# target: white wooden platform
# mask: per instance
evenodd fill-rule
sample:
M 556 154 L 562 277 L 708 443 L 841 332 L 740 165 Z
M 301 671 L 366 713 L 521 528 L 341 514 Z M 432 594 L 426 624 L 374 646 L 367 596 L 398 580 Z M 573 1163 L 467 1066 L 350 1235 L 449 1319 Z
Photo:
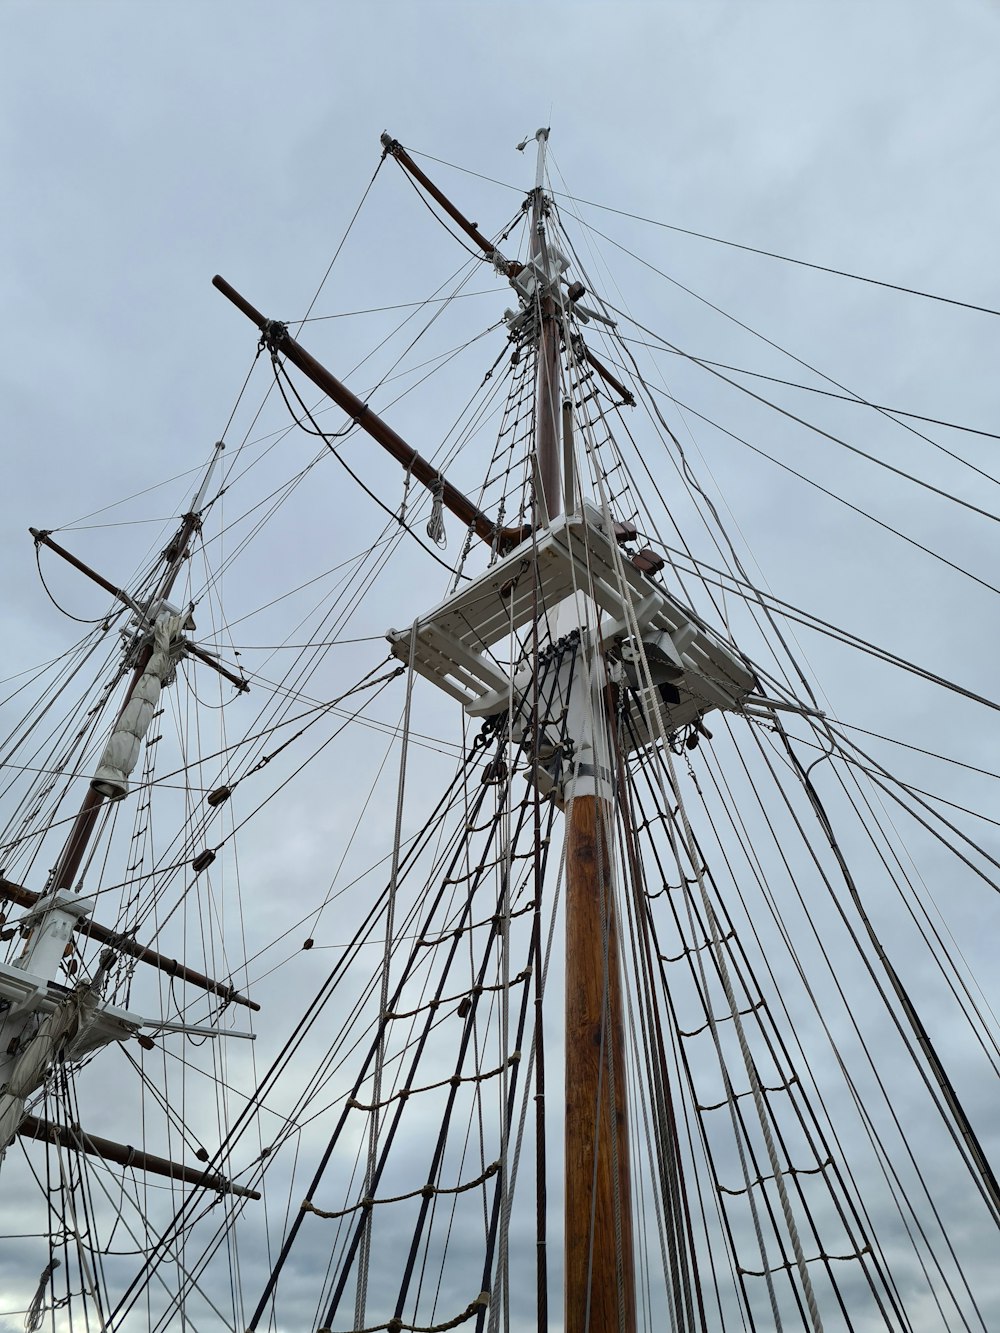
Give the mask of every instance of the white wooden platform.
M 390 630 L 386 636 L 396 657 L 407 664 L 413 654 L 414 668 L 477 716 L 506 708 L 511 685 L 511 672 L 521 649 L 522 632 L 541 616 L 540 634 L 545 642 L 556 639 L 555 610 L 578 593 L 589 594 L 601 612 L 599 633 L 604 642 L 623 641 L 625 653 L 641 659 L 633 637 L 635 624 L 659 664 L 653 678 L 663 724 L 668 734 L 715 708 L 735 710 L 755 687 L 755 677 L 729 646 L 657 581 L 636 570 L 605 530 L 602 513 L 588 502 L 581 513 L 559 517 L 549 528 L 524 542 L 480 576 L 404 630 Z M 649 729 L 656 730 L 648 685 L 640 668 L 635 677 L 646 718 L 635 718 L 639 744 L 649 743 Z M 672 685 L 680 702 L 667 703 L 659 684 Z

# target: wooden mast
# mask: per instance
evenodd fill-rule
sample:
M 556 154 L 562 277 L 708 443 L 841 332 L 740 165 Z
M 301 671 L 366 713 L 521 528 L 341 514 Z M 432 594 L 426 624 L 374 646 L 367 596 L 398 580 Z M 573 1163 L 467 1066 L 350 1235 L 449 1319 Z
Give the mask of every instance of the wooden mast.
M 568 783 L 566 835 L 564 1279 L 564 1333 L 635 1333 L 635 1304 L 630 1181 L 625 1086 L 625 1050 L 610 846 L 612 804 L 600 791 L 601 781 L 586 778 Z M 539 317 L 536 405 L 536 509 L 536 527 L 561 513 L 559 344 L 560 333 L 554 288 L 547 282 L 537 308 Z M 533 202 L 531 255 L 546 275 L 550 270 L 545 237 L 544 160 L 548 130 L 538 130 L 538 164 Z M 596 729 L 604 728 L 605 690 L 595 690 Z M 589 686 L 593 663 L 585 662 L 582 673 Z
M 540 280 L 537 288 L 542 294 L 535 307 L 539 321 L 536 375 L 536 413 L 535 436 L 536 478 L 536 528 L 552 522 L 560 514 L 562 507 L 562 490 L 560 474 L 559 424 L 561 411 L 559 388 L 559 329 L 555 297 L 548 283 Z M 533 201 L 530 249 L 531 258 L 546 275 L 549 270 L 549 258 L 545 232 L 545 204 L 543 192 L 544 160 L 548 131 L 540 129 L 536 135 L 538 142 L 538 161 Z
M 625 1047 L 610 848 L 612 815 L 610 775 L 597 779 L 577 773 L 566 783 L 566 1062 L 564 1279 L 565 1333 L 635 1333 L 635 1293 L 625 1079 Z M 425 175 L 399 143 L 384 133 L 382 146 L 444 210 L 523 295 L 524 286 L 514 281 L 528 267 L 534 270 L 538 329 L 535 437 L 535 532 L 543 529 L 562 513 L 564 496 L 560 452 L 560 345 L 563 335 L 558 298 L 558 271 L 547 251 L 545 231 L 546 202 L 542 191 L 547 130 L 538 130 L 538 164 L 533 194 L 530 264 L 509 261 Z M 287 357 L 423 484 L 441 483 L 441 502 L 485 541 L 504 550 L 526 538 L 531 529 L 500 529 L 291 337 L 283 324 L 268 320 L 219 276 L 213 284 L 259 327 L 273 354 Z M 632 395 L 588 349 L 581 345 L 581 357 L 628 403 Z M 598 730 L 606 731 L 607 690 L 594 690 Z M 564 494 L 567 511 L 573 506 L 573 477 L 567 475 Z M 600 673 L 589 655 L 584 670 L 588 684 Z

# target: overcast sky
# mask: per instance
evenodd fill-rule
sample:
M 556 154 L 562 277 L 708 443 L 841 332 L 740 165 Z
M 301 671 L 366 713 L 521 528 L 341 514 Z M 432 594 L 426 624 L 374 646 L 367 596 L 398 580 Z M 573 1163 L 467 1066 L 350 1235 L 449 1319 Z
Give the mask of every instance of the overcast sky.
M 788 379 L 822 383 L 774 343 L 870 401 L 996 432 L 1000 430 L 999 319 L 775 262 L 634 220 L 652 219 L 1000 310 L 996 241 L 1000 216 L 1000 7 L 993 3 L 713 3 L 437 3 L 109 3 L 0 0 L 0 48 L 4 453 L 0 625 L 11 672 L 52 657 L 80 632 L 46 600 L 26 527 L 76 527 L 62 538 L 115 579 L 139 565 L 159 525 L 84 530 L 77 521 L 102 506 L 202 464 L 225 426 L 257 346 L 253 329 L 209 284 L 219 271 L 268 314 L 291 320 L 303 315 L 378 163 L 382 130 L 446 163 L 423 165 L 488 234 L 510 220 L 533 181 L 534 156 L 514 146 L 550 124 L 553 183 L 573 196 L 631 214 L 582 210 L 591 225 L 771 341 L 756 338 L 591 231 L 580 250 L 606 298 L 690 352 Z M 775 594 L 989 697 L 996 697 L 996 593 L 892 536 L 697 419 L 674 408 L 668 416 L 739 545 Z M 803 431 L 691 368 L 635 348 L 636 358 L 685 402 L 988 583 L 997 583 L 996 525 Z M 803 633 L 800 647 L 835 716 L 996 771 L 998 730 L 988 711 Z M 389 161 L 316 309 L 325 315 L 424 298 L 465 261 Z M 385 517 L 326 463 L 312 474 L 302 510 L 226 579 L 227 606 L 252 609 L 369 543 Z M 989 478 L 861 409 L 766 385 L 761 391 L 878 457 L 992 513 L 999 512 L 993 440 L 915 423 Z M 311 789 L 284 815 L 287 843 L 259 843 L 251 876 L 267 901 L 261 939 L 281 916 L 273 885 L 305 904 L 337 860 L 318 835 L 341 836 L 356 816 L 349 788 L 368 789 L 386 749 L 379 739 L 354 751 L 336 814 Z M 995 1002 L 995 895 L 907 828 L 963 949 Z M 431 388 L 387 413 L 418 449 L 430 454 L 504 342 L 497 332 Z M 415 554 L 357 617 L 357 634 L 379 634 L 443 594 L 442 573 Z M 991 783 L 883 746 L 878 756 L 913 782 L 996 814 Z M 374 323 L 340 320 L 308 326 L 302 341 L 345 376 L 380 335 Z M 996 1158 L 995 1081 L 954 1038 L 963 1094 Z M 511 295 L 487 273 L 469 286 L 497 292 L 470 300 L 436 347 L 457 343 L 499 319 Z M 0 1240 L 0 1311 L 31 1295 L 41 1250 L 6 1264 Z M 187 476 L 124 512 L 129 519 L 165 520 L 184 509 L 193 481 Z M 87 587 L 46 561 L 56 599 L 79 617 L 103 614 Z M 401 499 L 401 478 L 352 441 L 353 458 L 392 509 Z M 1000 1300 L 985 1242 L 972 1259 L 989 1327 L 1000 1325 Z M 316 450 L 298 436 L 266 462 L 268 485 L 293 474 Z M 379 644 L 352 657 L 346 686 L 383 656 Z M 423 700 L 435 736 L 453 723 L 442 701 Z M 357 853 L 373 861 L 385 849 L 385 825 Z M 380 377 L 374 363 L 349 381 L 363 395 Z M 403 699 L 398 691 L 377 714 L 395 721 Z M 916 1333 L 942 1326 L 921 1304 Z M 994 828 L 969 826 L 996 855 Z M 462 459 L 462 483 L 473 487 L 475 460 Z M 266 618 L 244 641 L 268 643 Z M 246 404 L 230 445 L 251 425 Z M 464 535 L 451 525 L 449 558 Z

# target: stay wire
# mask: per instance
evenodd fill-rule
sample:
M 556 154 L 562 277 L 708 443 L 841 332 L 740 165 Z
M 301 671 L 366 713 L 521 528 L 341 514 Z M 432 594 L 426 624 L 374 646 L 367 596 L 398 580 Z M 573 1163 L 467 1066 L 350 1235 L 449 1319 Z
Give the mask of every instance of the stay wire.
M 753 872 L 772 917 L 828 1041 L 837 1064 L 854 1101 L 893 1196 L 895 1203 L 925 1275 L 929 1291 L 935 1293 L 935 1284 L 928 1272 L 904 1215 L 900 1198 L 910 1210 L 920 1236 L 931 1255 L 949 1295 L 955 1300 L 951 1286 L 917 1212 L 871 1115 L 868 1098 L 862 1096 L 848 1069 L 834 1033 L 823 1014 L 811 975 L 806 969 L 793 942 L 743 819 L 740 815 L 739 822 L 744 831 L 742 842 L 745 856 L 753 849 Z M 873 1053 L 851 1008 L 819 927 L 814 919 L 809 903 L 796 878 L 788 853 L 762 797 L 759 785 L 754 779 L 741 748 L 737 744 L 736 752 L 789 881 L 800 901 L 824 962 L 831 976 L 893 1120 L 907 1148 L 920 1183 L 933 1211 L 934 1203 L 915 1157 L 910 1150 L 888 1089 L 883 1080 Z M 819 1091 L 789 1009 L 790 1002 L 770 967 L 770 962 L 766 962 L 779 1002 L 789 1024 L 789 1030 L 809 1072 L 815 1091 Z M 728 781 L 717 762 L 718 772 L 726 792 L 723 803 L 732 822 L 731 810 L 739 810 Z M 873 1230 L 873 1221 L 855 1184 L 855 1198 L 852 1204 Z M 821 1095 L 819 1099 L 839 1150 L 843 1152 L 841 1141 Z M 885 1282 L 898 1295 L 896 1284 L 886 1263 Z M 799 831 L 814 858 L 814 854 L 800 824 Z M 777 788 L 784 796 L 784 791 L 772 769 Z M 760 738 L 754 735 L 753 739 L 760 747 Z M 760 943 L 756 928 L 751 926 Z
M 308 1005 L 300 1022 L 296 1025 L 248 1100 L 247 1104 L 206 1166 L 207 1171 L 217 1167 L 228 1157 L 241 1137 L 253 1124 L 255 1110 L 277 1080 L 287 1061 L 307 1035 L 328 1002 L 338 978 L 350 963 L 352 956 L 349 948 L 337 962 Z M 110 1317 L 111 1326 L 119 1313 L 123 1319 L 139 1298 L 149 1279 L 167 1256 L 171 1242 L 190 1224 L 189 1215 L 200 1194 L 195 1187 L 190 1193 L 147 1254 L 145 1264 L 123 1295 Z M 435 808 L 418 837 L 425 835 L 447 804 L 463 775 L 463 768 Z M 371 908 L 356 932 L 352 944 L 361 939 L 380 913 L 379 899 Z M 267 1302 L 270 1285 L 261 1299 L 255 1318 L 259 1318 Z M 473 752 L 465 761 L 465 767 L 476 758 L 478 752 Z M 419 847 L 410 854 L 411 862 Z M 224 1235 L 224 1225 L 218 1235 Z
M 1000 1056 L 1000 1049 L 981 1007 L 960 970 L 947 942 L 918 893 L 912 877 L 903 865 L 898 844 L 902 842 L 892 820 L 888 821 L 896 836 L 896 845 L 891 839 L 858 776 L 859 771 L 872 778 L 872 772 L 851 759 L 842 749 L 830 753 L 824 746 L 824 756 L 829 759 L 839 758 L 850 766 L 845 777 L 836 764 L 828 764 L 902 902 L 922 937 L 931 957 L 975 1035 L 995 1073 L 1000 1075 L 1000 1066 L 986 1046 L 987 1041 L 995 1054 Z M 917 875 L 932 903 L 933 895 L 918 870 Z M 902 790 L 915 793 L 920 791 L 899 781 Z M 811 743 L 797 737 L 797 744 L 812 748 Z M 912 895 L 912 902 L 904 895 L 903 883 Z M 970 1013 L 979 1020 L 981 1030 L 971 1021 Z M 880 836 L 880 844 L 870 827 L 872 823 Z M 878 801 L 887 820 L 888 814 L 883 802 Z M 946 925 L 946 930 L 957 949 L 957 943 Z M 859 798 L 867 812 L 867 818 L 858 803 Z M 953 804 L 940 797 L 932 797 L 946 804 Z M 958 949 L 959 954 L 968 971 L 968 964 Z M 996 1016 L 990 1008 L 990 1016 L 996 1024 Z M 847 775 L 855 791 L 848 788 Z M 817 737 L 821 734 L 820 727 L 815 727 Z M 899 872 L 893 870 L 889 857 Z
M 330 261 L 328 266 L 304 315 L 298 324 L 297 332 L 301 330 L 302 325 L 307 321 L 344 246 L 365 203 L 385 160 L 385 153 L 380 158 L 369 182 Z
M 383 158 L 379 162 L 359 202 L 316 290 L 307 308 L 306 315 L 297 323 L 296 336 L 311 313 L 367 199 L 382 166 Z M 262 413 L 274 384 L 268 386 L 243 438 L 225 469 L 220 489 L 205 507 L 206 511 L 221 497 L 230 485 L 230 479 L 241 454 L 248 444 L 251 431 Z M 250 370 L 242 387 L 221 438 L 224 438 L 231 425 L 263 348 L 258 345 Z
M 317 435 L 348 474 L 373 502 L 387 515 L 398 523 L 417 543 L 423 550 L 453 577 L 455 572 L 452 566 L 427 545 L 406 523 L 397 512 L 390 509 L 366 484 L 336 449 L 331 441 L 341 437 L 354 427 L 354 421 L 342 432 L 331 434 L 322 431 L 282 366 L 274 360 L 275 379 L 286 405 L 297 425 L 304 429 L 285 393 L 282 377 L 292 391 L 312 429 L 308 432 Z
M 779 1049 L 802 1093 L 802 1105 L 790 1098 L 797 1117 L 810 1142 L 815 1135 L 829 1163 L 830 1172 L 843 1190 L 843 1203 L 831 1188 L 831 1196 L 866 1271 L 873 1296 L 881 1304 L 881 1299 L 863 1261 L 864 1249 L 853 1235 L 844 1211 L 845 1205 L 872 1255 L 874 1267 L 899 1318 L 909 1327 L 902 1310 L 900 1295 L 832 1116 L 809 1059 L 791 1019 L 790 1000 L 776 974 L 744 890 L 736 888 L 773 993 L 788 1023 L 788 1032 L 801 1057 L 812 1090 L 823 1113 L 822 1119 L 816 1112 L 801 1077 L 795 1071 L 794 1057 L 772 1014 L 768 1011 Z M 766 873 L 740 809 L 740 804 L 721 764 L 706 752 L 702 755 L 705 768 L 747 865 L 774 917 L 793 963 L 802 976 L 805 968 L 783 923 L 778 920 Z M 699 795 L 734 886 L 741 883 L 699 786 Z M 751 960 L 739 936 L 735 933 L 732 915 L 723 907 L 727 929 L 734 937 L 736 949 L 752 975 Z M 832 1151 L 824 1122 L 843 1161 L 843 1169 Z M 773 824 L 762 806 L 772 837 L 777 837 Z M 806 1126 L 806 1117 L 811 1122 L 812 1130 Z M 760 995 L 764 991 L 755 979 Z M 846 1186 L 849 1179 L 854 1194 Z
M 690 552 L 678 551 L 657 542 L 665 550 L 678 557 L 690 560 L 695 567 L 694 572 L 702 581 L 721 588 L 727 593 L 763 607 L 769 612 L 804 626 L 884 662 L 994 711 L 1000 711 L 1000 703 L 963 686 L 850 631 L 826 621 L 790 603 L 736 575 L 713 566 L 692 556 Z M 868 734 L 980 773 L 986 776 L 1000 778 L 1000 774 L 993 773 L 877 733 Z M 724 583 L 708 577 L 705 570 L 729 582 Z M 757 671 L 759 666 L 745 659 Z
M 931 483 L 877 457 L 805 419 L 725 375 L 712 364 L 684 351 L 666 339 L 661 339 L 666 349 L 699 366 L 710 374 L 763 405 L 825 439 L 840 446 L 872 463 L 937 495 L 995 522 L 1000 522 L 999 516 L 936 486 Z M 615 311 L 624 318 L 631 318 L 623 312 Z M 645 333 L 651 331 L 637 324 Z
M 689 413 L 842 505 L 935 560 L 993 593 L 1000 595 L 1000 588 L 981 578 L 970 571 L 841 496 L 727 428 L 690 405 L 657 389 L 650 389 L 655 393 L 660 393 L 671 400 L 675 406 Z
M 899 421 L 886 410 L 879 407 L 860 395 L 854 393 L 848 387 L 798 356 L 708 299 L 598 230 L 591 228 L 595 233 L 626 254 L 682 291 L 746 332 L 822 379 L 849 394 L 859 403 L 869 407 L 914 435 L 944 452 L 949 452 L 927 436 L 905 422 Z M 644 331 L 658 337 L 654 332 L 640 325 L 629 316 L 624 316 Z
M 932 301 L 992 316 L 1000 316 L 1000 310 L 979 304 L 876 278 L 790 256 L 646 217 L 584 199 L 576 198 L 575 202 L 644 223 L 727 247 L 769 258 L 800 267 L 837 276 Z
M 677 233 L 805 268 L 888 289 L 987 315 L 1000 316 L 1000 310 L 986 306 L 859 274 L 832 266 L 824 265 L 738 242 L 630 212 L 571 194 L 567 192 L 552 190 L 553 194 L 579 204 Z M 410 154 L 513 191 L 523 193 L 521 188 L 438 157 L 407 147 Z
M 673 355 L 694 360 L 698 363 L 813 394 L 868 408 L 890 417 L 904 417 L 987 439 L 1000 440 L 1000 433 L 869 401 L 854 394 L 837 392 L 810 385 L 704 357 L 700 357 L 667 344 L 656 334 L 640 325 L 630 316 L 623 316 L 639 328 L 658 340 L 654 343 L 647 343 L 641 340 L 623 337 L 623 341 L 632 345 L 668 351 Z M 926 436 L 919 436 L 993 484 L 1000 484 L 1000 478 L 978 468 L 960 455 L 953 452 Z
M 364 1190 L 366 1197 L 373 1197 L 380 1122 L 379 1107 L 386 1054 L 385 1050 L 388 1022 L 389 979 L 399 871 L 405 786 L 410 733 L 413 682 L 416 674 L 414 668 L 418 626 L 416 620 L 412 627 L 403 719 L 391 868 L 386 910 L 385 943 L 380 983 L 378 1035 L 375 1062 Z M 366 1312 L 372 1228 L 372 1209 L 364 1212 L 358 1268 L 358 1279 L 355 1309 L 355 1323 L 358 1328 L 364 1327 Z
M 455 293 L 444 297 L 432 297 L 413 302 L 405 302 L 356 310 L 337 312 L 327 315 L 304 317 L 299 321 L 300 326 L 308 322 L 316 322 L 367 315 L 377 313 L 383 313 L 406 309 L 417 309 L 433 304 L 449 303 L 454 300 L 487 295 L 497 295 L 495 289 L 481 289 L 476 291 Z

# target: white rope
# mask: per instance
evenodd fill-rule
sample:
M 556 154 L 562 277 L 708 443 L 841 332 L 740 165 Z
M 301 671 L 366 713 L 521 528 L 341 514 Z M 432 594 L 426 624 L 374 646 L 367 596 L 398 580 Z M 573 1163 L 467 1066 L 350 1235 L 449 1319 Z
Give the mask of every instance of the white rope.
M 48 1283 L 56 1268 L 61 1267 L 61 1261 L 52 1258 L 43 1270 L 40 1276 L 38 1285 L 27 1312 L 24 1325 L 27 1333 L 35 1333 L 43 1327 L 45 1311 L 44 1297 Z
M 434 482 L 432 490 L 432 511 L 426 527 L 427 536 L 441 549 L 445 549 L 447 545 L 447 536 L 443 518 L 443 501 L 444 481 L 443 477 L 439 475 Z
M 373 1092 L 369 1126 L 369 1140 L 363 1197 L 371 1197 L 375 1186 L 382 1082 L 385 1059 L 385 1046 L 388 1027 L 389 977 L 393 943 L 394 921 L 399 867 L 406 768 L 408 752 L 418 621 L 414 620 L 411 630 L 406 696 L 405 700 L 391 870 L 387 899 L 386 918 L 378 1019 L 379 1024 L 373 1080 Z M 358 1274 L 355 1307 L 355 1327 L 361 1329 L 365 1323 L 371 1249 L 372 1215 L 370 1208 L 365 1214 L 359 1247 Z
M 509 1124 L 506 1112 L 509 1094 L 509 1080 L 506 1063 L 510 1042 L 509 1030 L 510 928 L 511 911 L 510 896 L 510 881 L 512 868 L 511 805 L 512 781 L 507 781 L 500 826 L 503 843 L 503 855 L 500 865 L 503 886 L 499 911 L 501 944 L 500 1017 L 500 1055 L 505 1064 L 501 1074 L 499 1115 L 501 1128 L 499 1193 L 500 1197 L 500 1223 L 498 1241 L 498 1258 L 489 1313 L 488 1333 L 497 1333 L 502 1310 L 506 1326 L 509 1320 L 509 1229 L 513 1202 L 509 1176 Z M 506 737 L 508 772 L 512 772 L 515 754 L 512 738 L 514 715 L 514 685 L 511 677 L 508 691 Z M 516 643 L 512 613 L 508 638 L 508 657 L 513 662 Z

